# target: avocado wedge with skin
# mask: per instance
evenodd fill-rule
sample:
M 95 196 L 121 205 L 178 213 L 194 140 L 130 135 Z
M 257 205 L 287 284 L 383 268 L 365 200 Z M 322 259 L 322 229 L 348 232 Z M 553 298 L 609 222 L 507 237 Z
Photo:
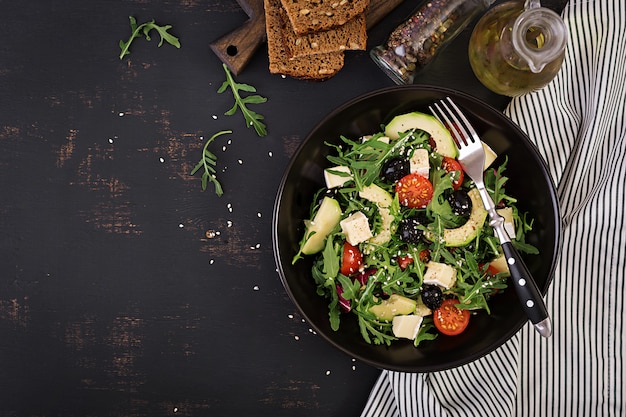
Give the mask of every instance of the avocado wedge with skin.
M 401 133 L 414 129 L 423 131 L 429 134 L 435 143 L 437 152 L 444 156 L 456 158 L 458 154 L 458 150 L 450 133 L 446 127 L 437 119 L 431 115 L 419 112 L 412 112 L 396 116 L 385 126 L 385 135 L 393 140 L 398 139 Z

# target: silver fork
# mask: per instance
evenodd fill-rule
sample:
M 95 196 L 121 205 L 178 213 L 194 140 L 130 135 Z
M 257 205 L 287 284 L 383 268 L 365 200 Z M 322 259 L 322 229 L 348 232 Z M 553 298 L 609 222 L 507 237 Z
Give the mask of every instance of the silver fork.
M 490 224 L 493 228 L 500 242 L 511 273 L 511 277 L 521 303 L 528 317 L 540 335 L 548 338 L 552 332 L 552 325 L 544 302 L 533 278 L 518 252 L 514 247 L 504 225 L 504 219 L 497 212 L 493 201 L 485 187 L 483 177 L 485 154 L 480 138 L 468 120 L 451 98 L 447 97 L 429 107 L 434 116 L 441 122 L 449 127 L 459 152 L 458 160 L 465 172 L 474 182 L 480 194 L 484 206 L 490 217 Z

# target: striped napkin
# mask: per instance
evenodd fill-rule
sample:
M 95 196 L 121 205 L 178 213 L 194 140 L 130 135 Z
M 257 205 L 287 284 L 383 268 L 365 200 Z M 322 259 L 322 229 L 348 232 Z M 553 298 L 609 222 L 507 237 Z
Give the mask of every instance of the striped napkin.
M 624 388 L 626 369 L 621 359 L 626 358 L 624 298 L 626 293 L 626 108 L 626 0 L 572 0 L 562 12 L 569 32 L 568 47 L 563 67 L 553 82 L 540 91 L 514 99 L 505 111 L 529 136 L 544 157 L 558 189 L 563 219 L 563 245 L 561 258 L 545 301 L 553 321 L 554 335 L 544 340 L 529 324 L 502 347 L 475 362 L 449 371 L 421 374 L 383 371 L 375 385 L 365 406 L 362 417 L 455 416 L 626 416 Z

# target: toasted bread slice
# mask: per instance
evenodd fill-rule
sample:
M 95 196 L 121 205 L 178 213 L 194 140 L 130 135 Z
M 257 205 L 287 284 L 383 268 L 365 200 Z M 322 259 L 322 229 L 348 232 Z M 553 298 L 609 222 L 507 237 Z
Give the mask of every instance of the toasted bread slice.
M 363 14 L 369 4 L 369 0 L 281 0 L 282 5 L 286 11 L 294 31 L 298 35 L 304 35 L 309 33 L 329 30 L 345 24 L 359 15 Z
M 284 8 L 280 7 L 281 18 L 283 25 L 280 29 L 289 54 L 292 58 L 307 55 L 321 53 L 335 52 L 347 50 L 365 50 L 367 42 L 366 19 L 364 13 L 357 16 L 343 25 L 326 31 L 321 31 L 299 36 L 294 32 Z
M 280 27 L 284 27 L 285 22 L 282 21 L 280 0 L 264 0 L 266 19 L 267 42 L 269 63 L 269 69 L 272 74 L 281 74 L 300 79 L 311 80 L 325 80 L 335 75 L 344 66 L 344 57 L 343 52 L 333 52 L 312 54 L 299 57 L 291 57 L 283 36 L 283 31 Z

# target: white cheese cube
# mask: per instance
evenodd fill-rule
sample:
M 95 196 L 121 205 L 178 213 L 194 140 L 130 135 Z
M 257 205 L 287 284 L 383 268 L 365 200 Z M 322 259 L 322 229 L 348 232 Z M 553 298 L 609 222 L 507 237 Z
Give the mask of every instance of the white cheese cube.
M 386 136 L 382 136 L 377 139 L 377 140 L 384 143 L 389 144 L 390 140 L 390 138 Z
M 380 136 L 377 140 L 384 143 L 389 144 L 390 140 L 390 138 L 386 136 Z M 362 136 L 361 139 L 362 143 L 364 143 L 372 139 L 373 135 L 365 135 L 367 136 Z
M 514 239 L 516 234 L 515 232 L 515 228 L 513 215 L 513 211 L 511 207 L 504 207 L 504 208 L 496 210 L 498 214 L 504 218 L 504 227 L 508 235 L 512 239 Z
M 497 157 L 497 155 L 492 149 L 489 145 L 484 142 L 481 141 L 483 148 L 485 152 L 485 158 L 483 170 L 486 170 L 493 162 Z
M 347 241 L 352 245 L 357 245 L 370 239 L 373 235 L 370 228 L 367 217 L 361 212 L 359 210 L 340 222 L 341 229 L 345 236 Z
M 344 172 L 348 174 L 351 174 L 349 167 L 343 166 L 334 166 L 336 167 L 329 168 L 324 170 L 324 177 L 327 189 L 329 189 L 341 186 L 347 182 L 352 179 L 352 176 L 343 176 L 335 174 L 329 171 Z
M 417 315 L 399 315 L 393 317 L 392 324 L 392 329 L 394 336 L 400 338 L 404 338 L 413 340 L 417 337 L 424 317 Z
M 426 265 L 426 271 L 423 279 L 423 283 L 436 285 L 448 289 L 452 287 L 456 280 L 456 269 L 448 264 L 429 261 Z
M 410 168 L 410 173 L 415 173 L 428 179 L 429 175 L 430 166 L 429 163 L 429 154 L 427 150 L 422 148 L 414 150 L 413 154 L 409 160 Z

